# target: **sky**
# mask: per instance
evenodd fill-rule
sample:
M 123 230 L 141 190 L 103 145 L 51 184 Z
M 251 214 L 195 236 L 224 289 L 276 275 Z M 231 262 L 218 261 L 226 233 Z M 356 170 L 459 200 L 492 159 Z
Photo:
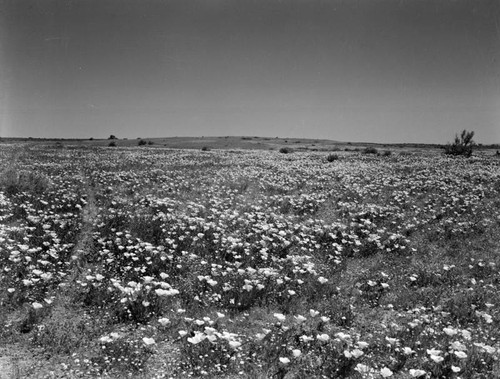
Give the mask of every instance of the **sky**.
M 500 0 L 127 0 L 0 0 L 0 137 L 107 138 L 111 133 L 120 138 L 191 136 L 244 136 L 322 138 L 343 141 L 391 143 L 446 143 L 463 129 L 474 130 L 478 143 L 500 143 Z

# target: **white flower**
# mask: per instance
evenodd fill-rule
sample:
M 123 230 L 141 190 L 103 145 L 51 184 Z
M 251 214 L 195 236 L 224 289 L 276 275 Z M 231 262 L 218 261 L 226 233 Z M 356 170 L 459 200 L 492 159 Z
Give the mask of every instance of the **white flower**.
M 294 316 L 297 321 L 297 322 L 301 323 L 307 320 L 304 316 L 300 315 L 296 316 Z
M 278 319 L 278 320 L 282 322 L 283 321 L 285 321 L 286 317 L 286 316 L 280 313 L 274 313 L 273 316 Z
M 469 330 L 464 329 L 462 330 L 461 331 L 462 337 L 466 339 L 466 340 L 470 340 L 471 338 L 471 332 L 467 331 Z
M 444 358 L 438 355 L 430 355 L 430 357 L 434 362 L 439 363 L 443 361 L 444 359 Z
M 467 350 L 465 345 L 462 343 L 458 341 L 455 341 L 450 344 L 450 345 L 452 349 L 460 351 L 464 351 Z
M 364 364 L 358 363 L 354 369 L 360 373 L 362 374 L 365 373 L 369 373 L 371 371 L 369 366 L 368 366 Z
M 422 376 L 426 374 L 426 371 L 418 369 L 410 369 L 409 372 L 412 377 L 418 377 Z
M 388 377 L 392 376 L 393 374 L 393 373 L 389 368 L 385 367 L 384 368 L 380 370 L 380 372 L 381 376 L 385 378 Z
M 327 334 L 323 333 L 324 334 L 318 335 L 316 337 L 317 339 L 323 342 L 327 342 L 330 338 L 331 337 Z
M 322 316 L 321 319 L 321 321 L 326 323 L 326 322 L 330 321 L 330 318 L 325 316 Z
M 187 341 L 194 345 L 195 345 L 203 341 L 206 337 L 203 333 L 199 332 L 195 332 L 195 336 L 187 338 Z
M 240 346 L 241 346 L 241 342 L 233 340 L 229 342 L 230 347 L 234 349 L 235 349 Z
M 35 309 L 39 309 L 43 308 L 43 305 L 37 302 L 33 302 L 32 305 L 33 308 Z
M 452 364 L 451 368 L 454 373 L 460 372 L 461 370 L 461 368 L 453 365 Z
M 360 357 L 364 354 L 362 350 L 359 349 L 355 349 L 351 351 L 352 356 L 356 357 L 354 358 L 358 358 Z
M 432 355 L 439 355 L 443 352 L 441 350 L 433 349 L 427 349 L 427 354 Z
M 409 355 L 415 352 L 409 347 L 404 347 L 403 349 L 403 353 L 406 355 Z
M 327 281 L 328 283 L 328 279 L 325 278 L 321 276 L 318 278 L 318 281 L 322 284 L 326 283 Z
M 302 341 L 302 342 L 306 343 L 313 340 L 313 337 L 305 335 L 303 335 L 299 337 Z
M 170 322 L 171 321 L 167 318 L 161 318 L 157 320 L 159 321 L 158 322 L 163 326 L 165 326 L 169 324 Z
M 443 331 L 449 336 L 453 336 L 457 334 L 459 332 L 456 329 L 452 328 L 444 328 Z
M 318 315 L 319 313 L 320 312 L 312 309 L 311 308 L 310 313 L 311 317 L 314 317 Z
M 179 331 L 178 332 L 181 337 L 185 337 L 183 336 L 187 335 L 187 331 L 181 330 Z
M 155 344 L 155 340 L 153 338 L 149 338 L 145 337 L 143 339 L 144 344 L 147 345 L 151 345 Z
M 283 365 L 286 365 L 290 363 L 290 359 L 285 357 L 280 357 L 279 360 Z
M 454 355 L 461 359 L 463 359 L 467 358 L 467 354 L 462 351 L 457 351 L 453 353 L 456 354 Z
M 104 336 L 99 339 L 99 340 L 104 343 L 112 342 L 112 338 L 111 338 L 108 336 Z
M 297 349 L 293 349 L 292 352 L 293 356 L 295 357 L 299 357 L 301 354 L 301 350 Z
M 358 343 L 357 344 L 360 349 L 364 349 L 368 347 L 370 345 L 367 342 L 363 341 L 358 341 Z
M 257 340 L 261 340 L 265 338 L 266 336 L 266 334 L 262 333 L 257 333 L 256 336 Z
M 346 341 L 351 339 L 351 336 L 348 334 L 341 332 L 339 332 L 335 334 L 336 337 L 343 341 Z

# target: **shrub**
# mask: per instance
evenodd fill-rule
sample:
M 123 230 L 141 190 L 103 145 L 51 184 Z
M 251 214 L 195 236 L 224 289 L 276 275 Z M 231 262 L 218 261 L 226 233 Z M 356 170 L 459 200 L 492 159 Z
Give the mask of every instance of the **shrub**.
M 114 135 L 109 135 L 111 136 L 107 139 L 112 140 L 116 139 L 118 138 Z
M 382 154 L 383 157 L 387 157 L 391 156 L 392 152 L 389 150 L 385 150 Z
M 146 141 L 142 139 L 140 141 L 139 139 L 138 146 L 142 146 L 147 144 L 147 141 Z
M 367 147 L 363 150 L 363 154 L 378 154 L 378 150 L 376 148 L 372 147 Z
M 467 157 L 471 157 L 475 143 L 472 139 L 474 135 L 474 131 L 469 132 L 464 129 L 460 135 L 455 135 L 455 139 L 453 143 L 445 146 L 445 155 L 452 155 L 456 156 L 461 155 Z
M 339 158 L 340 157 L 336 154 L 329 154 L 326 159 L 327 159 L 328 162 L 332 162 L 338 160 Z
M 279 152 L 284 154 L 288 154 L 293 152 L 294 151 L 290 148 L 286 147 L 281 147 L 283 148 L 280 148 Z
M 1 173 L 0 180 L 0 188 L 7 194 L 14 194 L 20 192 L 27 192 L 36 194 L 40 194 L 46 191 L 49 186 L 49 179 L 43 174 L 30 171 L 10 169 L 8 169 Z
M 209 151 L 212 149 L 208 148 L 210 147 L 204 146 L 201 148 L 201 151 Z
M 148 143 L 147 141 L 148 145 L 152 145 L 155 143 L 152 141 L 148 141 Z
M 115 142 L 113 141 L 109 143 L 108 146 L 111 147 L 116 147 L 117 146 Z

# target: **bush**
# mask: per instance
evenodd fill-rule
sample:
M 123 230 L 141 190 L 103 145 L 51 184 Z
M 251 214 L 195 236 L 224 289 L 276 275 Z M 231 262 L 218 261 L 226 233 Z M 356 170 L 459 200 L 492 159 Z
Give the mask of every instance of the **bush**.
M 467 157 L 471 156 L 473 151 L 473 147 L 476 145 L 472 138 L 473 138 L 474 134 L 474 130 L 469 132 L 464 129 L 459 136 L 455 134 L 455 139 L 453 143 L 445 146 L 445 154 L 457 156 L 460 155 Z
M 0 180 L 0 189 L 4 191 L 7 194 L 14 194 L 20 192 L 27 192 L 35 194 L 40 194 L 46 191 L 50 184 L 49 179 L 45 175 L 31 171 L 8 169 L 1 173 Z
M 201 151 L 209 151 L 212 149 L 208 148 L 210 147 L 204 146 L 201 148 Z
M 279 152 L 284 154 L 288 154 L 293 152 L 294 151 L 290 148 L 286 147 L 283 147 L 279 149 Z
M 327 159 L 328 162 L 332 162 L 338 160 L 339 158 L 340 157 L 336 154 L 329 154 L 326 159 Z
M 115 142 L 113 141 L 109 143 L 108 146 L 111 147 L 116 147 L 117 146 Z
M 363 150 L 363 154 L 378 154 L 378 150 L 376 148 L 372 147 L 367 147 Z
M 109 135 L 111 136 L 107 139 L 112 140 L 116 139 L 118 138 L 114 135 Z
M 148 143 L 147 141 L 148 145 L 152 145 L 155 143 L 152 141 L 148 141 Z
M 387 157 L 391 156 L 392 152 L 389 150 L 385 150 L 382 154 L 383 157 Z
M 147 141 L 141 139 L 140 141 L 139 139 L 138 146 L 142 146 L 147 144 Z

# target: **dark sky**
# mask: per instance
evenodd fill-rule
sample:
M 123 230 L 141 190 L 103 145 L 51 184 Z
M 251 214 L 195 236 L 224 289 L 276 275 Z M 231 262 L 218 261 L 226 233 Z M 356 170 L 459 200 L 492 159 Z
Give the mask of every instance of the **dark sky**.
M 136 137 L 238 135 L 325 138 L 349 141 L 446 143 L 461 129 L 476 130 L 476 141 L 486 143 L 500 142 L 500 1 L 464 0 L 153 0 L 0 0 L 0 136 L 67 137 Z

